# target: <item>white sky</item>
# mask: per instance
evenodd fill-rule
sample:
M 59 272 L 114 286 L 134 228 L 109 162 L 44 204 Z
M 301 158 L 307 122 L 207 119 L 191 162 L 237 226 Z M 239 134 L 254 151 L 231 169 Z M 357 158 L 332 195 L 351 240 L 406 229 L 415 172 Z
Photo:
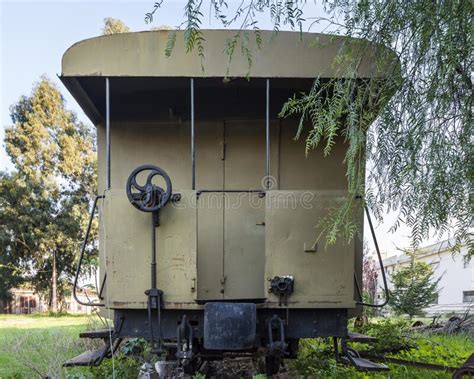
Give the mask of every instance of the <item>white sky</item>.
M 40 79 L 41 75 L 45 74 L 57 84 L 66 98 L 67 106 L 76 112 L 81 120 L 89 122 L 75 101 L 56 77 L 60 72 L 60 64 L 62 55 L 69 46 L 80 40 L 100 34 L 104 18 L 109 16 L 123 20 L 134 31 L 145 30 L 162 25 L 176 26 L 182 21 L 185 0 L 164 0 L 164 6 L 156 15 L 152 25 L 145 25 L 144 20 L 145 13 L 151 11 L 154 1 L 49 1 L 0 1 L 0 138 L 2 142 L 0 149 L 0 170 L 11 170 L 12 166 L 5 152 L 3 141 L 4 127 L 10 124 L 9 106 L 17 101 L 21 95 L 29 94 L 34 83 Z M 403 226 L 394 234 L 389 234 L 388 230 L 395 220 L 395 214 L 388 214 L 381 225 L 375 225 L 381 249 L 390 255 L 395 253 L 395 247 L 407 247 L 409 243 L 409 230 Z M 305 11 L 306 18 L 324 15 L 321 7 L 308 2 Z M 202 28 L 220 28 L 219 22 L 209 17 L 207 6 Z M 261 29 L 272 29 L 268 19 L 263 17 L 259 25 Z M 367 223 L 365 225 L 365 236 L 370 248 L 373 248 Z M 317 32 L 323 29 L 325 25 L 315 25 L 311 31 Z M 241 1 L 229 0 L 230 5 L 236 5 Z M 429 244 L 437 240 L 431 239 Z

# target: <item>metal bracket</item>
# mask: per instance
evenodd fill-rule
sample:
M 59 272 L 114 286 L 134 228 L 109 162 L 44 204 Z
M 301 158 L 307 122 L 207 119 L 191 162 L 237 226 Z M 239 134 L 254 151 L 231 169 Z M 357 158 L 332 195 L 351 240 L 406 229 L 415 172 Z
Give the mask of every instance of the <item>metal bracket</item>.
M 318 249 L 318 246 L 316 241 L 312 246 L 308 248 L 306 247 L 306 243 L 304 243 L 304 252 L 307 253 L 316 253 Z
M 223 293 L 225 292 L 225 286 L 226 280 L 226 276 L 222 276 L 220 280 L 221 288 L 220 292 Z
M 288 297 L 293 293 L 294 289 L 294 280 L 293 276 L 284 276 L 280 277 L 276 275 L 271 281 L 270 287 L 269 291 L 275 295 L 279 296 L 279 303 L 280 307 L 283 303 L 286 306 L 288 303 Z
M 184 314 L 177 328 L 177 348 L 176 357 L 182 365 L 188 365 L 193 357 L 193 328 L 186 316 Z
M 285 343 L 284 322 L 278 315 L 274 314 L 273 316 L 266 321 L 267 327 L 268 337 L 267 335 L 268 342 L 267 347 L 269 351 L 269 355 L 278 356 L 285 354 L 288 345 Z M 276 330 L 276 334 L 279 339 L 275 340 L 273 335 Z
M 182 198 L 182 195 L 179 193 L 175 193 L 171 195 L 170 201 L 173 203 L 179 202 Z
M 152 352 L 157 354 L 161 354 L 162 350 L 163 341 L 161 327 L 161 317 L 162 299 L 163 291 L 156 288 L 152 288 L 144 292 L 148 298 L 147 304 L 148 322 L 150 338 L 150 342 L 152 347 Z M 153 323 L 152 314 L 154 309 L 158 310 L 157 311 L 157 319 L 158 333 L 159 333 L 156 344 L 153 329 Z

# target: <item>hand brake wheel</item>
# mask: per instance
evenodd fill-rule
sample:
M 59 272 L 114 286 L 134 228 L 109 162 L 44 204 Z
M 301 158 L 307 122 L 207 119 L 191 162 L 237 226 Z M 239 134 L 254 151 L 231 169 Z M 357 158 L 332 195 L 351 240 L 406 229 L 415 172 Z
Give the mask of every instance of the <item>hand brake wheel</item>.
M 147 164 L 137 167 L 130 175 L 127 180 L 126 189 L 127 196 L 132 205 L 139 210 L 152 213 L 151 253 L 151 289 L 144 291 L 148 298 L 147 306 L 148 316 L 149 337 L 152 345 L 152 352 L 159 354 L 162 352 L 163 340 L 161 328 L 161 312 L 163 291 L 157 288 L 157 279 L 156 268 L 157 264 L 156 251 L 156 229 L 159 225 L 159 211 L 172 199 L 172 187 L 170 178 L 166 172 L 160 168 L 152 165 Z M 154 177 L 162 177 L 165 183 L 165 189 L 153 183 Z M 152 316 L 156 309 L 157 317 L 157 327 L 158 335 L 155 339 L 154 332 L 154 326 Z M 143 172 L 148 173 L 146 177 L 146 182 L 142 185 L 137 182 L 137 177 Z
M 170 178 L 166 172 L 159 167 L 147 164 L 140 166 L 133 170 L 128 179 L 126 187 L 127 196 L 132 205 L 139 210 L 146 212 L 157 212 L 167 204 L 171 198 L 172 190 L 172 186 Z M 166 185 L 165 190 L 159 186 L 152 183 L 154 177 L 161 176 L 164 180 Z M 145 184 L 143 185 L 138 184 L 137 177 L 140 173 L 149 171 Z

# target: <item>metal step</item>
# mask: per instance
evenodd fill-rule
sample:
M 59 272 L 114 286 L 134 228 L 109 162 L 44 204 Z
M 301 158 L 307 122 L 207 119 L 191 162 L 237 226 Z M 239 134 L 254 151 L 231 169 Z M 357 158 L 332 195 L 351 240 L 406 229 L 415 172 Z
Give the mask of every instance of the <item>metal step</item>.
M 90 350 L 86 351 L 75 357 L 67 361 L 63 365 L 64 367 L 79 366 L 95 366 L 99 364 L 102 356 L 104 352 L 104 349 L 99 349 L 97 350 Z
M 378 338 L 365 335 L 358 333 L 352 332 L 348 332 L 348 335 L 347 342 L 352 342 L 371 343 L 376 343 L 378 342 Z
M 377 363 L 364 358 L 354 357 L 350 356 L 352 357 L 341 357 L 341 361 L 344 363 L 354 366 L 358 371 L 390 371 L 389 367 L 381 363 Z
M 113 336 L 113 329 L 100 329 L 98 330 L 81 332 L 79 335 L 79 338 L 102 339 L 107 338 L 109 338 L 111 333 Z

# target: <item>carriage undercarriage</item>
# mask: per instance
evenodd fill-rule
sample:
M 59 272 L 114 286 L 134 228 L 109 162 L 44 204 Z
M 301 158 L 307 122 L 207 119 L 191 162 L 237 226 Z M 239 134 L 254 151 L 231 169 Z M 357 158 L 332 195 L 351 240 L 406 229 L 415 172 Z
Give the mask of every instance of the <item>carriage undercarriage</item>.
M 209 362 L 240 358 L 252 359 L 259 371 L 269 376 L 277 374 L 284 360 L 297 358 L 299 339 L 304 338 L 330 338 L 333 342 L 335 360 L 340 364 L 352 366 L 359 371 L 367 372 L 378 371 L 389 371 L 388 363 L 411 366 L 426 369 L 453 373 L 453 379 L 474 375 L 474 354 L 460 367 L 453 367 L 386 357 L 382 355 L 368 352 L 360 352 L 350 347 L 352 342 L 371 344 L 379 342 L 376 338 L 347 331 L 347 315 L 339 310 L 326 310 L 322 311 L 296 309 L 291 311 L 291 317 L 285 309 L 276 313 L 269 310 L 265 312 L 258 312 L 254 347 L 242 350 L 236 349 L 235 339 L 221 339 L 218 343 L 232 345 L 233 350 L 209 350 L 204 347 L 204 313 L 200 311 L 188 312 L 176 310 L 162 310 L 163 339 L 161 357 L 151 372 L 159 372 L 160 377 L 176 374 L 178 365 L 187 375 L 206 374 L 209 370 Z M 135 328 L 139 325 L 147 327 L 147 315 L 142 311 L 118 311 L 115 317 L 115 329 L 98 330 L 80 333 L 81 338 L 103 339 L 104 348 L 93 351 L 88 351 L 66 362 L 63 366 L 97 366 L 117 352 L 122 342 L 129 338 L 142 337 L 149 340 L 149 330 Z M 268 320 L 281 317 L 287 331 L 282 340 L 278 328 L 268 329 Z M 182 323 L 189 325 L 183 329 Z M 158 335 L 160 331 L 153 330 Z

